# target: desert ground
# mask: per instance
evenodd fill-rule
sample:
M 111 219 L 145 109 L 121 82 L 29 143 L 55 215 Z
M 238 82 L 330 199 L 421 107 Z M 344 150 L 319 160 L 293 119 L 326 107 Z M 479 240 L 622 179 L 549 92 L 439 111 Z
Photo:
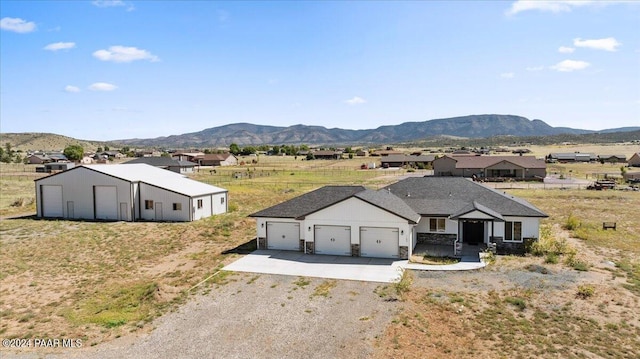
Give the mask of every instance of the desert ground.
M 331 161 L 304 161 L 288 157 L 261 157 L 258 163 L 211 171 L 202 169 L 193 178 L 230 189 L 230 213 L 190 223 L 115 222 L 111 223 L 35 219 L 33 179 L 37 176 L 28 165 L 0 166 L 0 338 L 5 339 L 81 339 L 82 348 L 0 348 L 3 357 L 39 357 L 49 354 L 65 357 L 174 357 L 180 347 L 185 358 L 206 355 L 225 357 L 400 357 L 411 358 L 476 356 L 482 358 L 637 358 L 640 354 L 640 251 L 640 191 L 589 191 L 581 189 L 503 188 L 511 194 L 525 198 L 547 213 L 540 244 L 525 256 L 497 256 L 484 270 L 456 273 L 407 271 L 399 283 L 385 284 L 220 272 L 220 268 L 254 249 L 255 222 L 246 215 L 327 184 L 360 184 L 377 189 L 408 174 L 406 170 L 359 170 L 360 164 L 374 159 Z M 620 173 L 620 164 L 555 164 L 548 170 L 587 180 L 595 173 Z M 640 149 L 629 145 L 536 149 L 535 154 L 574 151 L 630 155 Z M 616 221 L 618 230 L 602 230 L 601 222 Z

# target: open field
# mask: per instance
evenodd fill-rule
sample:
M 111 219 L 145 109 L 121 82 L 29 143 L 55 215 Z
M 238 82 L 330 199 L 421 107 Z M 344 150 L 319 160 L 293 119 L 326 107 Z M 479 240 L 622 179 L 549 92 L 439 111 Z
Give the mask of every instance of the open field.
M 358 170 L 360 164 L 374 159 L 359 159 L 339 161 L 301 161 L 286 157 L 271 158 L 261 157 L 258 163 L 242 167 L 216 168 L 215 174 L 203 169 L 194 178 L 230 189 L 229 213 L 190 223 L 106 223 L 75 221 L 38 220 L 31 217 L 0 220 L 0 338 L 80 337 L 89 346 L 147 332 L 154 328 L 154 319 L 181 308 L 196 295 L 214 295 L 224 283 L 251 282 L 255 280 L 216 270 L 253 247 L 247 242 L 255 236 L 254 222 L 246 215 L 327 184 L 361 184 L 375 189 L 395 181 L 407 171 Z M 491 358 L 511 357 L 636 358 L 640 353 L 640 322 L 636 313 L 640 312 L 640 223 L 636 217 L 640 210 L 640 193 L 619 191 L 513 189 L 506 192 L 528 200 L 550 215 L 543 223 L 553 243 L 537 256 L 517 257 L 501 256 L 485 270 L 467 273 L 413 273 L 413 282 L 393 306 L 397 313 L 377 338 L 369 339 L 377 357 L 457 357 L 473 355 Z M 2 192 L 0 214 L 4 216 L 35 211 L 35 205 L 11 206 L 18 198 L 33 199 L 33 176 L 0 168 Z M 599 164 L 564 165 L 583 178 L 590 165 L 601 168 Z M 618 223 L 617 231 L 601 229 L 603 221 Z M 376 292 L 386 301 L 387 292 L 381 285 Z M 309 300 L 307 295 L 290 300 Z

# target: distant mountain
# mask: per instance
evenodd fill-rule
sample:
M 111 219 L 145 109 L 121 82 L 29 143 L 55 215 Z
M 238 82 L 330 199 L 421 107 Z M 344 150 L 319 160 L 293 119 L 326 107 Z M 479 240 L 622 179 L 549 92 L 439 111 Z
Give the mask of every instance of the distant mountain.
M 61 135 L 50 133 L 2 133 L 0 136 L 0 141 L 3 147 L 8 142 L 14 150 L 20 150 L 24 151 L 29 150 L 60 151 L 70 145 L 79 145 L 83 147 L 85 151 L 94 151 L 99 147 L 104 146 L 108 143 L 96 141 L 81 140 Z
M 466 138 L 482 138 L 507 135 L 516 136 L 545 136 L 563 134 L 583 134 L 596 132 L 562 127 L 553 127 L 538 119 L 530 120 L 521 116 L 488 114 L 490 115 L 474 115 L 442 119 L 437 119 L 421 122 L 406 122 L 398 125 L 382 126 L 375 129 L 363 130 L 351 130 L 335 128 L 328 129 L 321 126 L 296 125 L 287 127 L 267 126 L 244 123 L 236 123 L 207 129 L 197 132 L 150 139 L 129 139 L 112 141 L 126 145 L 135 146 L 180 148 L 193 147 L 228 147 L 232 142 L 242 146 L 268 144 L 309 144 L 313 145 L 344 144 L 375 144 L 408 142 L 438 136 L 452 136 Z M 629 127 L 625 128 L 606 130 L 598 132 L 611 132 L 630 131 L 639 127 Z

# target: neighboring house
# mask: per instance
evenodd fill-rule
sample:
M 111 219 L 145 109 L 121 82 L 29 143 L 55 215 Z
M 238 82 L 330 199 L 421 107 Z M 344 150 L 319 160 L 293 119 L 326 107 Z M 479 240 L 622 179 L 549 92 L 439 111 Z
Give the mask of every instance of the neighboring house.
M 383 157 L 393 155 L 399 155 L 403 154 L 403 152 L 394 150 L 377 150 L 370 154 L 372 156 L 378 156 Z
M 102 151 L 104 152 L 97 153 L 94 157 L 95 160 L 108 159 L 117 159 L 124 158 L 127 156 L 117 151 Z
M 182 175 L 144 164 L 95 165 L 79 166 L 66 171 L 36 180 L 37 217 L 77 219 L 134 221 L 139 220 L 166 221 L 191 221 L 226 212 L 228 196 L 227 190 L 189 179 Z
M 547 156 L 547 161 L 552 162 L 593 162 L 597 161 L 598 157 L 594 154 L 576 152 L 574 153 L 552 153 Z
M 640 167 L 640 152 L 636 153 L 634 153 L 629 159 L 627 162 L 629 167 Z
M 167 157 L 141 157 L 122 163 L 124 164 L 131 164 L 142 163 L 150 165 L 156 167 L 172 171 L 177 173 L 184 174 L 193 173 L 196 164 L 192 162 L 175 160 Z
M 230 153 L 226 153 L 222 154 L 208 154 L 204 155 L 197 160 L 201 166 L 230 166 L 238 164 L 238 160 L 236 156 Z
M 28 157 L 28 163 L 31 164 L 43 164 L 51 162 L 54 162 L 54 160 L 43 154 L 34 154 Z
M 171 157 L 176 160 L 183 161 L 188 161 L 196 163 L 198 163 L 198 160 L 204 156 L 206 155 L 202 152 L 174 152 Z
M 409 166 L 413 167 L 424 166 L 431 166 L 435 158 L 435 155 L 390 155 L 381 158 L 381 165 L 384 167 L 398 167 Z
M 599 161 L 609 163 L 623 163 L 627 162 L 626 156 L 624 155 L 599 155 L 598 158 Z
M 434 175 L 439 176 L 474 177 L 481 178 L 509 178 L 519 180 L 543 180 L 546 176 L 546 162 L 531 156 L 443 156 L 433 161 Z
M 343 152 L 339 151 L 323 150 L 319 150 L 312 152 L 314 159 L 326 159 L 331 160 L 340 159 L 342 156 Z
M 80 164 L 92 164 L 93 162 L 93 158 L 90 156 L 85 155 L 80 161 Z
M 360 149 L 355 152 L 355 155 L 359 157 L 368 157 L 369 155 L 369 154 L 368 150 L 364 149 Z
M 489 188 L 465 178 L 415 177 L 406 179 L 377 191 L 370 190 L 360 186 L 326 186 L 250 215 L 256 219 L 258 248 L 301 251 L 307 253 L 406 259 L 410 257 L 417 243 L 426 243 L 458 247 L 462 245 L 481 246 L 495 243 L 498 251 L 502 253 L 524 253 L 526 242 L 539 239 L 539 220 L 548 216 L 528 202 Z

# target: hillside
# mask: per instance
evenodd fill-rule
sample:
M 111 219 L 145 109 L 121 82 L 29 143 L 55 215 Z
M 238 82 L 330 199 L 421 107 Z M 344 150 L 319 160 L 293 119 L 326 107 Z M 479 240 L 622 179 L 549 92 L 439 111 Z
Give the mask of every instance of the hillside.
M 397 143 L 420 140 L 437 136 L 452 136 L 466 138 L 487 138 L 497 136 L 546 136 L 564 134 L 578 134 L 593 133 L 593 131 L 551 126 L 540 120 L 530 120 L 520 116 L 491 114 L 489 115 L 475 115 L 418 122 L 406 122 L 398 125 L 382 126 L 375 129 L 359 130 L 351 130 L 335 128 L 328 129 L 321 126 L 296 125 L 287 127 L 266 126 L 244 123 L 239 123 L 210 128 L 197 132 L 150 139 L 126 139 L 116 141 L 123 144 L 135 146 L 184 148 L 185 147 L 228 147 L 232 142 L 241 145 L 282 144 L 298 144 L 302 143 L 315 145 L 330 144 L 368 144 Z M 610 129 L 601 132 L 613 132 L 639 130 L 640 126 L 634 128 Z
M 14 150 L 20 150 L 24 151 L 29 150 L 40 150 L 49 151 L 62 150 L 66 147 L 73 144 L 78 144 L 82 146 L 85 151 L 95 151 L 98 147 L 106 145 L 104 142 L 81 140 L 61 135 L 49 133 L 2 133 L 0 136 L 0 145 L 4 146 L 8 142 Z

